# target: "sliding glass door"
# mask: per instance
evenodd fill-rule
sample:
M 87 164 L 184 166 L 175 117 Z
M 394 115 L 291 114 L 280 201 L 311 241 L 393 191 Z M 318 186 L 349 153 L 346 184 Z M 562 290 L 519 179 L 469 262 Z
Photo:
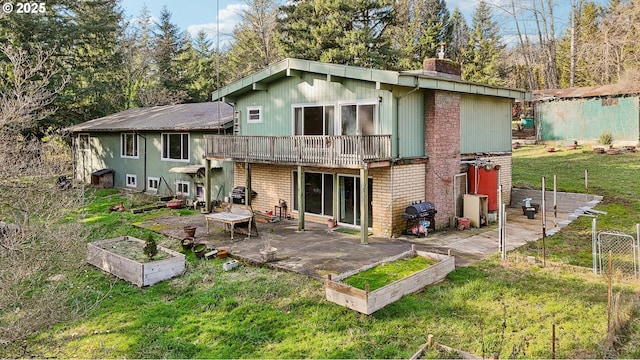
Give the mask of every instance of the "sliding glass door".
M 361 180 L 359 176 L 340 175 L 338 179 L 339 185 L 339 216 L 338 221 L 344 224 L 357 226 L 361 226 L 360 218 L 361 204 Z M 370 177 L 368 180 L 368 193 L 369 203 L 367 208 L 369 213 L 367 226 L 372 227 L 372 206 L 371 202 L 372 198 L 373 181 Z

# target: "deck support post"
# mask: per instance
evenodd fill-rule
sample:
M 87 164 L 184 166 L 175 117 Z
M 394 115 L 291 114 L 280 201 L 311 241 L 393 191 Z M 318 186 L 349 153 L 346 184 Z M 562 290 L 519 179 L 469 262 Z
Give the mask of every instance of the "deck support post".
M 304 169 L 302 166 L 298 166 L 297 169 L 298 174 L 297 181 L 297 194 L 296 194 L 298 201 L 298 231 L 303 231 L 305 227 L 304 224 L 304 216 L 306 208 L 305 207 L 305 199 L 304 195 L 305 191 L 305 183 L 304 179 L 305 179 Z
M 365 245 L 368 244 L 368 240 L 369 206 L 369 202 L 370 200 L 368 194 L 369 194 L 368 183 L 368 168 L 366 166 L 360 169 L 360 206 L 361 244 Z
M 211 205 L 211 159 L 207 158 L 206 160 L 205 158 L 205 185 L 204 190 L 205 208 L 205 212 L 209 212 L 212 210 Z
M 251 167 L 249 162 L 246 162 L 245 165 L 245 205 L 249 207 L 251 207 L 251 195 L 252 191 L 251 186 Z

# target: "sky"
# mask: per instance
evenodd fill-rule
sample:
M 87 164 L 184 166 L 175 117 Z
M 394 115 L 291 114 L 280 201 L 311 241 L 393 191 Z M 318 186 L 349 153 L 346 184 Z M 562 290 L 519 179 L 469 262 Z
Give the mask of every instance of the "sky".
M 193 38 L 200 30 L 204 30 L 212 41 L 216 43 L 216 33 L 218 14 L 219 14 L 220 39 L 222 49 L 228 43 L 234 26 L 241 21 L 242 8 L 247 4 L 241 0 L 122 0 L 121 5 L 127 18 L 134 19 L 139 16 L 143 5 L 147 7 L 152 17 L 157 20 L 165 4 L 172 15 L 172 22 L 182 30 L 188 31 Z M 459 8 L 464 15 L 469 25 L 478 0 L 447 0 L 447 5 L 451 13 L 455 8 Z M 504 12 L 494 9 L 494 18 L 498 23 L 506 41 L 515 41 L 515 30 L 509 30 L 512 25 L 512 21 Z M 562 32 L 568 25 L 566 21 L 570 3 L 570 0 L 555 0 L 556 14 L 556 28 L 558 33 Z M 488 0 L 499 5 L 501 3 L 510 4 L 510 0 Z M 527 0 L 516 0 L 526 4 Z M 596 2 L 603 2 L 607 0 L 596 0 Z
M 242 8 L 247 5 L 244 1 L 230 0 L 122 0 L 121 5 L 124 10 L 125 16 L 131 19 L 138 18 L 144 5 L 146 5 L 152 17 L 157 20 L 165 4 L 172 15 L 172 22 L 182 30 L 188 31 L 193 38 L 200 30 L 204 30 L 212 41 L 216 41 L 217 14 L 220 14 L 220 29 L 221 43 L 229 40 L 229 35 L 237 23 L 241 21 Z M 457 7 L 470 19 L 476 4 L 477 0 L 448 0 L 447 4 L 451 11 Z

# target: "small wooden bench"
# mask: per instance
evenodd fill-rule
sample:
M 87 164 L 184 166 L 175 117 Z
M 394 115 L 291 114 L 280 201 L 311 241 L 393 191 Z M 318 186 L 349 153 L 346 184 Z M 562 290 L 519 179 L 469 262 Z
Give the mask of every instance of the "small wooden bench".
M 255 226 L 255 221 L 252 209 L 248 206 L 235 204 L 231 204 L 225 211 L 215 213 L 207 214 L 205 216 L 207 231 L 207 235 L 209 232 L 209 222 L 218 222 L 224 224 L 225 230 L 230 231 L 232 241 L 234 237 L 234 231 L 236 224 L 247 224 L 247 235 L 251 238 L 252 224 L 257 236 L 257 229 Z

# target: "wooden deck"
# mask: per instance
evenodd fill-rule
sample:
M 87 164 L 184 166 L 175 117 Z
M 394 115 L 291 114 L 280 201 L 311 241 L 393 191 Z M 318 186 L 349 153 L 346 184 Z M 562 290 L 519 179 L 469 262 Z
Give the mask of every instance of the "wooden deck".
M 222 135 L 205 135 L 205 158 L 228 159 L 241 162 L 252 162 L 297 165 L 351 168 L 362 168 L 366 163 L 387 161 L 391 159 L 391 135 L 355 136 L 244 136 Z

